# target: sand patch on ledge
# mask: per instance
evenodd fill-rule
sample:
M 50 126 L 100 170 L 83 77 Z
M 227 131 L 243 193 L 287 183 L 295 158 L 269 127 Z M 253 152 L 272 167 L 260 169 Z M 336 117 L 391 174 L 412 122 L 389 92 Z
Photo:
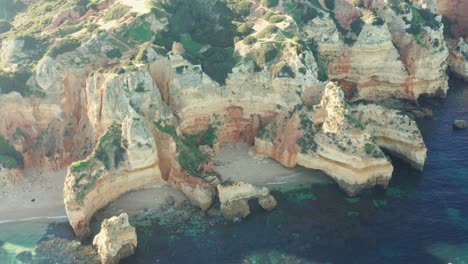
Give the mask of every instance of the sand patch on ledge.
M 223 145 L 213 160 L 215 164 L 215 171 L 221 175 L 223 181 L 231 180 L 234 181 L 242 181 L 250 183 L 257 186 L 265 186 L 271 189 L 278 189 L 283 190 L 297 187 L 302 184 L 329 184 L 334 182 L 330 178 L 323 173 L 317 170 L 308 169 L 298 166 L 294 168 L 287 168 L 272 159 L 266 158 L 256 158 L 249 155 L 249 146 L 244 143 L 234 143 Z

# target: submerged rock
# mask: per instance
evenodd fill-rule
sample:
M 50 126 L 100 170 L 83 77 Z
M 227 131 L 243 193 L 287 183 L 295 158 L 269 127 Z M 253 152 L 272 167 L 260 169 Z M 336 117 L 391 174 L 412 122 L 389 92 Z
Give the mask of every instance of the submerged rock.
M 464 129 L 468 128 L 468 122 L 464 120 L 455 120 L 453 123 L 453 128 L 456 129 Z
M 124 213 L 117 217 L 115 216 L 104 220 L 101 225 L 101 229 L 100 233 L 96 235 L 93 241 L 93 245 L 96 247 L 101 259 L 102 264 L 112 264 L 119 263 L 120 259 L 133 255 L 137 246 L 137 235 L 134 227 L 128 223 L 128 214 Z

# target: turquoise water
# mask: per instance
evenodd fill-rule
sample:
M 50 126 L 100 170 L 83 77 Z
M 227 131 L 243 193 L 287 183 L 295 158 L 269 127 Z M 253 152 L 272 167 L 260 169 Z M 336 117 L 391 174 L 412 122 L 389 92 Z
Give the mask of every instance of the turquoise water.
M 448 99 L 435 104 L 434 119 L 419 121 L 429 152 L 425 170 L 420 173 L 394 158 L 395 171 L 388 190 L 377 188 L 366 191 L 356 198 L 349 198 L 333 184 L 316 184 L 304 186 L 299 191 L 283 193 L 276 191 L 272 194 L 278 199 L 278 207 L 271 212 L 266 212 L 252 203 L 252 214 L 246 219 L 237 223 L 226 222 L 220 217 L 203 216 L 196 210 L 181 211 L 170 210 L 162 215 L 149 214 L 132 216 L 131 221 L 138 231 L 138 248 L 136 254 L 121 263 L 136 263 L 450 263 L 459 264 L 468 262 L 468 131 L 453 131 L 451 125 L 453 120 L 459 118 L 468 119 L 468 84 L 452 80 Z M 71 230 L 65 224 L 49 226 L 35 222 L 17 224 L 0 224 L 0 240 L 5 241 L 0 251 L 0 258 L 7 254 L 11 258 L 0 263 L 10 263 L 12 255 L 22 250 L 31 250 L 39 240 L 46 241 L 53 236 L 71 240 Z M 80 263 L 71 261 L 64 262 L 65 257 L 53 255 L 48 258 L 41 255 L 43 263 Z

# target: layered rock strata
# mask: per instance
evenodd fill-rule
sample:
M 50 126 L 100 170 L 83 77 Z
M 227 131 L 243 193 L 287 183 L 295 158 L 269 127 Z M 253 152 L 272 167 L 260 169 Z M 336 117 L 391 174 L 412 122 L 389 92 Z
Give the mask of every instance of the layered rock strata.
M 351 114 L 365 126 L 365 130 L 375 137 L 375 143 L 380 147 L 402 158 L 416 168 L 422 170 L 425 164 L 427 148 L 426 148 L 421 134 L 417 126 L 416 122 L 405 113 L 397 110 L 389 109 L 374 103 L 362 102 L 351 105 L 349 109 Z
M 371 124 L 369 128 L 354 115 L 354 111 L 348 108 L 342 90 L 335 84 L 329 83 L 325 89 L 321 103 L 314 107 L 298 106 L 293 109 L 281 113 L 260 131 L 255 140 L 254 150 L 256 154 L 269 156 L 287 167 L 299 165 L 309 168 L 322 170 L 335 180 L 341 188 L 350 195 L 354 195 L 364 188 L 376 185 L 387 186 L 393 172 L 393 168 L 389 160 L 381 150 L 378 145 L 386 146 L 386 142 L 392 147 L 387 147 L 405 156 L 419 167 L 424 163 L 426 149 L 414 121 L 401 117 L 406 123 L 400 128 L 398 124 L 389 127 L 388 132 L 385 128 L 377 129 Z M 384 136 L 387 132 L 400 134 L 405 141 L 399 145 L 393 146 L 396 142 L 392 142 Z M 404 145 L 404 143 L 415 139 L 416 143 Z M 355 111 L 361 119 L 366 114 Z M 375 119 L 382 118 L 379 116 L 370 114 Z M 375 140 L 372 133 L 377 133 Z M 396 114 L 388 110 L 391 114 Z
M 97 249 L 102 264 L 118 264 L 120 260 L 134 254 L 137 246 L 137 236 L 135 228 L 128 223 L 128 216 L 125 212 L 120 215 L 112 217 L 103 221 L 101 225 L 101 231 L 93 238 L 93 244 Z

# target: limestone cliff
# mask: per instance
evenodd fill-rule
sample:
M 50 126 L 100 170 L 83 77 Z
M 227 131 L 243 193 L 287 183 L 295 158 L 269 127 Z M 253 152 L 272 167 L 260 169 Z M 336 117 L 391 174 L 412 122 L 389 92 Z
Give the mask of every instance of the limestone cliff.
M 101 231 L 94 237 L 93 244 L 96 247 L 101 259 L 101 264 L 116 264 L 120 262 L 120 259 L 133 255 L 137 246 L 137 235 L 134 227 L 129 224 L 128 220 L 128 216 L 125 212 L 120 215 L 112 217 L 103 221 L 101 225 Z
M 433 2 L 421 0 L 399 6 L 384 0 L 364 1 L 362 6 L 353 6 L 350 1 L 341 0 L 329 7 L 322 0 L 318 3 L 284 0 L 275 8 L 267 8 L 257 2 L 244 8 L 204 0 L 188 1 L 165 1 L 150 8 L 130 7 L 116 8 L 117 3 L 110 1 L 88 6 L 79 1 L 32 1 L 27 8 L 9 21 L 11 29 L 0 34 L 0 133 L 24 159 L 24 166 L 57 169 L 69 165 L 64 191 L 65 207 L 73 229 L 81 239 L 90 235 L 89 221 L 95 212 L 128 191 L 168 183 L 184 192 L 192 203 L 206 211 L 215 200 L 216 188 L 203 179 L 213 167 L 208 155 L 198 150 L 202 144 L 216 150 L 225 142 L 243 141 L 254 146 L 257 153 L 270 156 L 289 167 L 297 164 L 322 170 L 334 178 L 348 193 L 353 194 L 366 186 L 387 185 L 393 168 L 378 146 L 402 155 L 419 168 L 424 164 L 425 148 L 414 122 L 392 111 L 375 106 L 347 105 L 339 88 L 332 84 L 324 88 L 329 79 L 337 81 L 350 99 L 384 99 L 392 97 L 416 100 L 421 94 L 442 95 L 447 91 L 446 60 L 448 53 L 439 17 L 433 14 L 436 8 Z M 368 109 L 374 109 L 389 118 L 380 120 Z M 261 198 L 259 202 L 267 207 L 273 200 Z M 33 23 L 21 18 L 28 15 Z M 182 16 L 188 11 L 194 16 Z
M 358 102 L 350 106 L 350 114 L 358 120 L 365 128 L 365 130 L 375 137 L 375 143 L 380 147 L 394 154 L 403 158 L 416 168 L 422 171 L 426 158 L 426 154 L 427 150 L 420 132 L 415 121 L 411 119 L 408 115 L 400 111 L 389 109 L 373 103 L 363 102 Z
M 342 189 L 351 195 L 368 186 L 381 185 L 386 186 L 391 176 L 393 169 L 390 163 L 378 147 L 373 143 L 369 134 L 357 127 L 347 119 L 353 119 L 349 114 L 343 98 L 343 93 L 334 83 L 329 83 L 325 89 L 321 104 L 315 107 L 300 105 L 281 113 L 264 128 L 255 139 L 254 150 L 256 154 L 269 156 L 285 166 L 290 167 L 297 165 L 322 170 L 336 180 Z

